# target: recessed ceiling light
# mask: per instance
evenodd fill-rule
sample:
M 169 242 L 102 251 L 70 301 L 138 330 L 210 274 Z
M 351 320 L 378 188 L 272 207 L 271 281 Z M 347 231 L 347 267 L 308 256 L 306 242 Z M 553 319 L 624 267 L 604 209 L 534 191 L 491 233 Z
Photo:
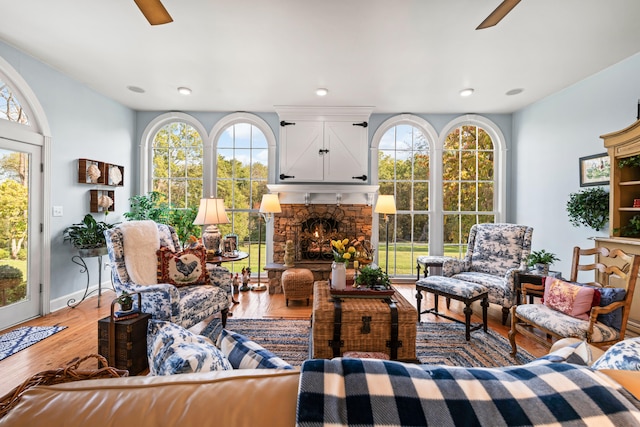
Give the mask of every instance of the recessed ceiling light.
M 190 88 L 186 87 L 178 87 L 178 92 L 183 95 L 189 95 L 193 92 L 192 91 Z
M 524 89 L 520 88 L 515 88 L 517 89 L 513 89 L 506 92 L 506 95 L 510 96 L 515 95 L 522 93 Z
M 460 96 L 465 97 L 471 96 L 474 92 L 474 89 L 472 88 L 467 88 L 465 89 L 464 89 L 459 92 Z
M 127 86 L 127 90 L 128 89 L 133 92 L 138 93 L 144 93 L 145 91 L 144 89 L 136 86 Z
M 327 95 L 328 93 L 328 89 L 324 88 L 318 88 L 316 91 L 316 95 L 322 97 Z

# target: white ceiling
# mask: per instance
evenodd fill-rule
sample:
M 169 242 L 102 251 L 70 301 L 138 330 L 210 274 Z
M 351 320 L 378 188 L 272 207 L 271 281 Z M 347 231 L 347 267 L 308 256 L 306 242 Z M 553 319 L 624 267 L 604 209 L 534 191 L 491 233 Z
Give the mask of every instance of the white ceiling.
M 451 113 L 511 113 L 608 67 L 640 51 L 640 0 L 524 0 L 496 27 L 478 31 L 474 29 L 502 0 L 162 0 L 175 22 L 151 27 L 132 0 L 0 0 L 0 39 L 20 49 L 116 101 L 137 110 L 227 111 L 274 111 L 274 105 L 337 106 L 372 106 L 376 112 Z M 462 99 L 457 93 L 465 87 L 475 87 L 475 95 Z M 177 86 L 189 86 L 194 92 L 188 97 L 177 94 Z M 327 96 L 319 99 L 313 91 L 320 86 L 330 89 Z M 133 84 L 146 90 L 142 95 L 126 89 Z M 519 95 L 507 96 L 505 92 L 518 88 L 525 90 Z

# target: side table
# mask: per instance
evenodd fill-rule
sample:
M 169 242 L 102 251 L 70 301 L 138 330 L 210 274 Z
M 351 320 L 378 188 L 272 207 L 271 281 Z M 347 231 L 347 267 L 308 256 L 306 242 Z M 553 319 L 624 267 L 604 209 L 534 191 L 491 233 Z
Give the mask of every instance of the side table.
M 107 247 L 99 247 L 101 248 L 79 249 L 79 255 L 75 255 L 71 258 L 72 262 L 81 267 L 80 273 L 86 273 L 87 277 L 87 282 L 85 291 L 83 297 L 78 301 L 74 298 L 72 298 L 67 301 L 67 305 L 71 308 L 75 308 L 81 303 L 92 293 L 97 290 L 90 291 L 89 292 L 90 282 L 90 274 L 84 258 L 96 257 L 98 261 L 98 289 L 97 287 L 98 297 L 97 307 L 100 308 L 100 301 L 102 293 L 102 267 L 103 269 L 102 257 L 107 254 Z
M 115 321 L 114 316 L 114 307 L 116 302 L 115 298 L 111 305 L 111 313 L 108 317 L 103 318 L 98 321 L 98 352 L 108 360 L 109 366 L 128 370 L 131 375 L 136 375 L 144 371 L 148 368 L 148 361 L 146 352 L 147 342 L 146 342 L 148 322 L 152 315 L 146 313 L 141 313 L 136 317 L 131 319 Z M 140 293 L 132 293 L 138 295 L 138 307 L 140 307 Z
M 514 291 L 516 295 L 516 305 L 521 305 L 521 291 L 523 283 L 528 283 L 536 285 L 543 285 L 544 283 L 545 276 L 539 274 L 534 270 L 531 270 L 523 272 L 516 272 L 514 278 Z M 557 278 L 562 279 L 562 275 L 561 272 L 553 271 L 549 271 L 548 277 L 549 276 Z M 538 295 L 531 294 L 529 297 L 529 303 L 532 303 L 534 296 L 542 296 L 542 294 Z

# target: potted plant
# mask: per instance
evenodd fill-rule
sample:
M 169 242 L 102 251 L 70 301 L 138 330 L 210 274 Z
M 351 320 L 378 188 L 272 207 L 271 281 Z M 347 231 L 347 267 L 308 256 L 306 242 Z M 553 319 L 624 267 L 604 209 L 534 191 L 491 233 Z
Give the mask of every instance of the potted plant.
M 549 269 L 549 265 L 553 264 L 556 261 L 561 261 L 555 254 L 548 252 L 543 249 L 539 251 L 534 251 L 529 255 L 528 260 L 528 265 L 532 267 L 535 266 L 538 274 L 545 276 L 548 275 Z
M 132 310 L 133 306 L 133 299 L 131 295 L 126 291 L 124 291 L 117 297 L 116 302 L 119 304 L 122 311 L 128 311 Z
M 620 232 L 620 236 L 625 237 L 640 237 L 640 215 L 637 214 L 630 218 L 627 224 L 618 229 L 614 229 L 614 232 Z
M 600 187 L 594 187 L 580 192 L 571 194 L 566 208 L 569 216 L 570 223 L 576 227 L 584 225 L 594 229 L 597 231 L 604 228 L 609 220 L 609 193 Z
M 81 257 L 96 256 L 106 254 L 106 240 L 104 235 L 104 231 L 111 228 L 116 224 L 111 224 L 101 221 L 96 221 L 92 214 L 87 214 L 81 223 L 74 224 L 68 227 L 64 231 L 64 241 L 70 242 L 74 247 L 78 249 Z
M 360 288 L 364 287 L 376 290 L 383 290 L 391 288 L 391 282 L 389 276 L 382 269 L 369 266 L 362 267 L 356 278 L 356 287 Z

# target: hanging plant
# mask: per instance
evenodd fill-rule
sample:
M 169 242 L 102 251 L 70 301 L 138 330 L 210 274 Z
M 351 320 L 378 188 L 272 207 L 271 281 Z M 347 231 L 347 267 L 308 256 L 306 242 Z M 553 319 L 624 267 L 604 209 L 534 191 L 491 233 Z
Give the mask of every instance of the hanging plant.
M 600 187 L 595 187 L 576 193 L 571 193 L 567 205 L 567 210 L 570 222 L 573 226 L 578 227 L 582 225 L 589 227 L 598 231 L 604 228 L 609 220 L 609 193 Z

